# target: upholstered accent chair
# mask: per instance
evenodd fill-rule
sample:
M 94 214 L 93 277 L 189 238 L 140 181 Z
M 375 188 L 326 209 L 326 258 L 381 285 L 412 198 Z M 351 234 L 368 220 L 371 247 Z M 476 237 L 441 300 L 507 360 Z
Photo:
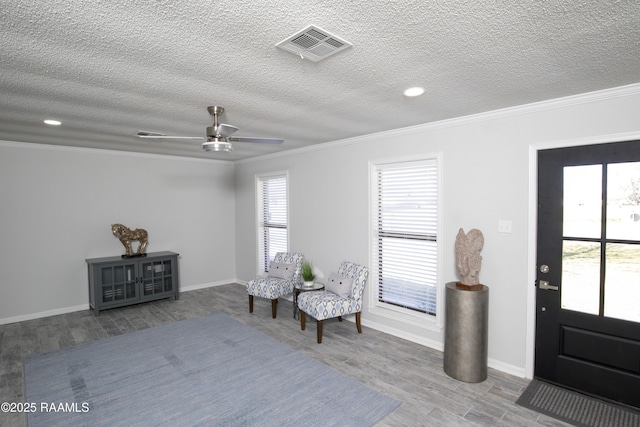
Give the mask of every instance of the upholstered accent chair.
M 278 252 L 271 263 L 269 271 L 265 277 L 258 277 L 248 282 L 247 287 L 247 291 L 249 299 L 249 312 L 253 313 L 254 296 L 262 298 L 270 299 L 272 304 L 272 317 L 276 319 L 278 297 L 293 293 L 294 285 L 300 281 L 300 272 L 303 259 L 303 255 L 299 253 Z
M 305 331 L 306 314 L 317 320 L 317 342 L 322 343 L 322 328 L 323 320 L 338 317 L 338 321 L 342 321 L 342 315 L 355 314 L 358 333 L 362 333 L 361 322 L 361 317 L 363 294 L 369 271 L 367 267 L 345 261 L 340 265 L 337 274 L 333 273 L 328 278 L 325 290 L 306 292 L 298 296 L 298 305 L 300 312 L 301 329 Z

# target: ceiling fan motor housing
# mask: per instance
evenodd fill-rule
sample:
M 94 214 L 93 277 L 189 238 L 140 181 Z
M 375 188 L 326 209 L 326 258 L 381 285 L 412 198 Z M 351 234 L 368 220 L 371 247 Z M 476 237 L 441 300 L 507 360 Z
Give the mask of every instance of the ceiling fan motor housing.
M 214 126 L 210 126 L 206 128 L 206 134 L 207 138 L 215 138 L 217 133 L 217 130 Z

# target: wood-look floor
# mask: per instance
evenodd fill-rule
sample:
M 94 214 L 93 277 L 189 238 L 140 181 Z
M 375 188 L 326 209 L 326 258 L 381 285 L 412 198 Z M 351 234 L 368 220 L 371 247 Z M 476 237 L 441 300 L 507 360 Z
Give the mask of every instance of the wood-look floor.
M 280 299 L 277 319 L 272 319 L 270 301 L 255 298 L 253 315 L 248 312 L 248 299 L 244 285 L 232 284 L 182 293 L 178 302 L 171 299 L 104 311 L 97 317 L 89 310 L 16 323 L 0 325 L 0 402 L 22 402 L 24 398 L 22 364 L 23 357 L 31 354 L 49 352 L 74 345 L 216 312 L 226 312 L 241 321 L 363 383 L 402 402 L 399 408 L 380 422 L 379 426 L 463 426 L 472 425 L 495 426 L 513 426 L 568 425 L 519 406 L 514 403 L 529 381 L 490 369 L 488 379 L 482 383 L 470 384 L 457 381 L 443 373 L 443 353 L 363 326 L 363 334 L 358 334 L 354 323 L 348 321 L 326 320 L 324 324 L 323 343 L 317 345 L 315 321 L 307 321 L 306 331 L 301 331 L 299 321 L 292 319 L 292 302 Z M 0 426 L 25 426 L 25 418 L 22 414 L 0 413 Z

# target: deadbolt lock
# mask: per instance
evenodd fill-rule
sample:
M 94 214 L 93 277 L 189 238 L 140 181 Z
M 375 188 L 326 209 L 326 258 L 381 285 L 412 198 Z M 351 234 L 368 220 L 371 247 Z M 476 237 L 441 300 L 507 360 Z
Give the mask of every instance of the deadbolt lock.
M 540 272 L 544 273 L 548 273 L 549 272 L 549 268 L 548 265 L 544 264 L 540 266 Z

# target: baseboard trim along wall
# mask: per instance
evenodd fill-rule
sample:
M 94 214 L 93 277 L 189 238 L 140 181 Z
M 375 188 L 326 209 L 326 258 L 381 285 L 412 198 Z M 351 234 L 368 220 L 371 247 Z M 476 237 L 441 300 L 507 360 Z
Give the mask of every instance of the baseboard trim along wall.
M 90 308 L 89 304 L 78 305 L 77 306 L 67 307 L 51 310 L 35 313 L 0 319 L 0 325 L 8 324 L 13 323 L 41 318 L 69 313 L 74 312 L 86 310 Z
M 17 316 L 6 318 L 0 318 L 0 325 L 1 325 L 31 320 L 47 317 L 91 309 L 89 303 L 85 304 L 40 312 Z M 208 283 L 189 286 L 180 288 L 180 292 L 187 292 L 195 290 L 224 285 L 238 283 L 237 279 L 230 279 L 228 280 L 220 281 Z
M 362 325 L 415 343 L 440 351 L 444 351 L 443 343 L 432 340 L 413 334 L 409 334 L 401 330 L 392 328 L 373 322 L 362 319 Z M 489 358 L 488 361 L 488 367 L 522 378 L 526 378 L 526 373 L 524 368 L 504 363 L 495 359 Z M 345 318 L 345 320 L 354 321 L 352 318 Z
M 443 351 L 443 344 L 435 341 L 411 334 L 383 325 L 363 319 L 362 322 L 363 326 L 377 330 L 439 351 Z M 90 308 L 89 303 L 80 305 L 18 316 L 8 318 L 0 319 L 0 325 L 13 323 L 69 313 L 86 310 Z M 226 280 L 213 282 L 189 286 L 180 288 L 180 292 L 186 292 L 213 287 L 231 284 L 236 284 L 246 287 L 247 282 L 235 279 Z M 525 377 L 525 369 L 500 362 L 493 359 L 488 359 L 488 366 L 497 370 L 520 377 Z M 350 318 L 345 318 L 346 321 L 355 321 Z
M 237 279 L 229 279 L 227 280 L 219 281 L 201 284 L 183 287 L 180 288 L 180 292 L 187 292 L 195 290 L 213 287 L 221 286 L 230 284 L 239 283 Z

